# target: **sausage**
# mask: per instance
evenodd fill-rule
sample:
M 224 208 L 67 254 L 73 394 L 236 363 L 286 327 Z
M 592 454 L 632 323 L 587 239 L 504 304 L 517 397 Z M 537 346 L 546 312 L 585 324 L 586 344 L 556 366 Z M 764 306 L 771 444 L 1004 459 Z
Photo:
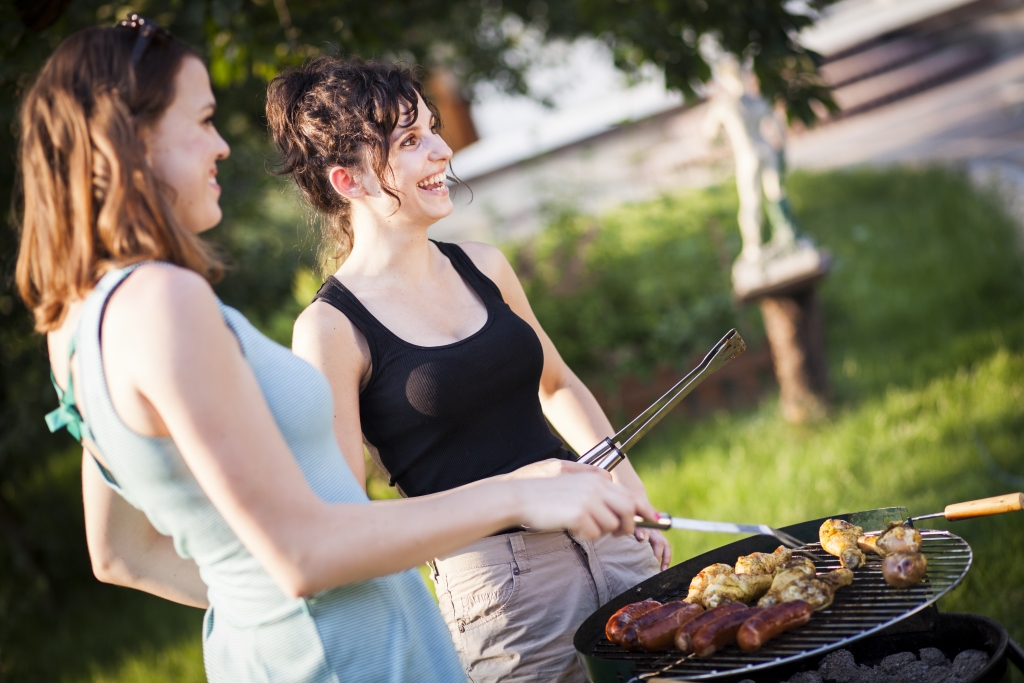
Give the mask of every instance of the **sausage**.
M 629 650 L 640 650 L 639 633 L 672 613 L 683 605 L 683 601 L 673 601 L 658 606 L 640 615 L 630 622 L 622 632 L 618 644 Z
M 673 642 L 676 632 L 681 626 L 704 613 L 703 607 L 698 604 L 683 602 L 671 602 L 648 613 L 653 619 L 659 612 L 665 616 L 659 616 L 655 622 L 637 630 L 637 638 L 639 646 L 642 650 L 649 652 L 659 652 L 669 649 Z
M 799 600 L 776 604 L 751 617 L 744 622 L 737 633 L 737 641 L 741 649 L 748 652 L 755 651 L 764 645 L 770 639 L 786 631 L 807 623 L 812 615 L 813 607 L 807 602 Z
M 699 657 L 708 657 L 734 641 L 741 626 L 748 619 L 762 612 L 766 608 L 754 607 L 737 611 L 715 620 L 701 627 L 691 636 L 693 652 Z
M 725 616 L 738 611 L 747 609 L 746 605 L 739 603 L 727 603 L 707 611 L 688 622 L 677 630 L 674 640 L 675 647 L 685 654 L 689 654 L 693 651 L 692 636 L 696 631 L 705 625 Z
M 656 608 L 660 607 L 663 604 L 655 600 L 649 599 L 627 605 L 614 613 L 609 619 L 606 625 L 605 634 L 608 640 L 617 644 L 621 644 L 621 639 L 623 632 L 630 623 L 638 617 Z

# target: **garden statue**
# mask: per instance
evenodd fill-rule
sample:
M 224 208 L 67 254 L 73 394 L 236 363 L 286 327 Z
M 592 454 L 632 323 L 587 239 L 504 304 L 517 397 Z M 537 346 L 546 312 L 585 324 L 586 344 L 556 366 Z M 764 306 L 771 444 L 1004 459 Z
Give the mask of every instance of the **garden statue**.
M 738 299 L 745 300 L 790 287 L 806 280 L 819 278 L 828 269 L 828 256 L 817 249 L 810 239 L 799 234 L 788 206 L 783 180 L 785 128 L 763 97 L 748 85 L 754 80 L 752 74 L 742 66 L 736 56 L 724 51 L 713 37 L 706 36 L 701 39 L 701 53 L 711 68 L 717 90 L 712 97 L 703 132 L 709 138 L 714 138 L 724 127 L 734 153 L 736 179 L 740 205 L 738 219 L 742 240 L 742 251 L 732 267 L 733 289 Z M 767 243 L 762 240 L 762 211 L 768 214 L 771 235 Z M 767 128 L 775 140 L 771 143 L 762 132 Z

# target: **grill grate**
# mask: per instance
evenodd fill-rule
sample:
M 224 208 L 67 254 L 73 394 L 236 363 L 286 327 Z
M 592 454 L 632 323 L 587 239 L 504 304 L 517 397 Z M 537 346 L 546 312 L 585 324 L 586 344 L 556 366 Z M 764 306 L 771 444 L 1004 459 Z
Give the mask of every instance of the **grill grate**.
M 672 652 L 662 653 L 629 652 L 601 637 L 589 656 L 599 659 L 628 662 L 633 666 L 637 681 L 655 676 L 683 678 L 687 680 L 706 680 L 759 670 L 828 651 L 881 630 L 931 605 L 961 582 L 973 561 L 970 546 L 961 538 L 946 531 L 921 530 L 923 541 L 922 551 L 928 559 L 928 570 L 924 581 L 916 586 L 898 590 L 886 585 L 881 570 L 882 558 L 869 554 L 867 566 L 855 570 L 853 584 L 838 590 L 832 606 L 815 614 L 809 623 L 775 638 L 759 651 L 746 654 L 734 644 L 706 659 L 673 656 Z M 813 559 L 820 574 L 841 567 L 838 559 L 822 550 L 820 543 L 806 544 L 800 551 Z M 682 599 L 687 593 L 688 583 L 658 598 L 663 601 Z

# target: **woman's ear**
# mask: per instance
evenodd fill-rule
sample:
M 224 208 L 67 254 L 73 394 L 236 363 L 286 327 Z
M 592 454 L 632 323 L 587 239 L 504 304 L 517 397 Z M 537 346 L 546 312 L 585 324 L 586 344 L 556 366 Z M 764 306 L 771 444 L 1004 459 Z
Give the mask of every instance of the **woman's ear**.
M 347 198 L 352 199 L 365 196 L 366 192 L 362 187 L 357 176 L 348 169 L 340 166 L 335 166 L 328 171 L 329 180 L 333 188 L 341 195 Z

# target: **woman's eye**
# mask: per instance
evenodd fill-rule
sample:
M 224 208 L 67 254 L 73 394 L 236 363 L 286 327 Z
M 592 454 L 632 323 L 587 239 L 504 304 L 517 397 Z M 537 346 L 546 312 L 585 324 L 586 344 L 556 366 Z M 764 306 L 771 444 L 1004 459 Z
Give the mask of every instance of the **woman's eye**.
M 411 146 L 416 143 L 416 138 L 415 136 L 411 136 L 407 138 L 406 138 L 403 143 L 402 142 L 403 146 Z

